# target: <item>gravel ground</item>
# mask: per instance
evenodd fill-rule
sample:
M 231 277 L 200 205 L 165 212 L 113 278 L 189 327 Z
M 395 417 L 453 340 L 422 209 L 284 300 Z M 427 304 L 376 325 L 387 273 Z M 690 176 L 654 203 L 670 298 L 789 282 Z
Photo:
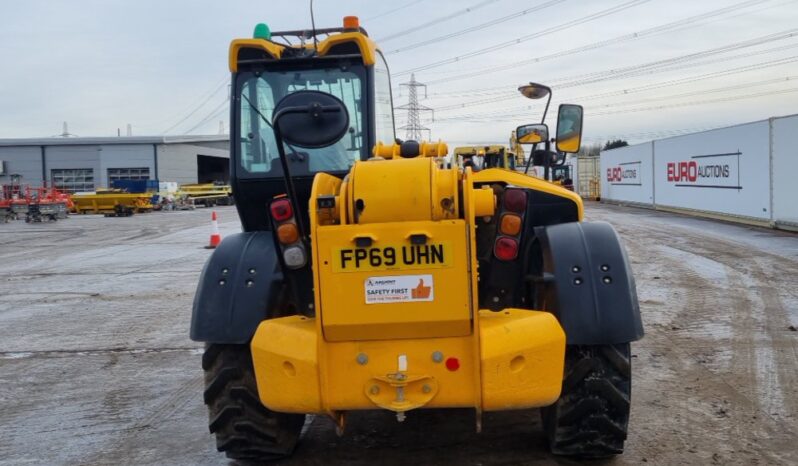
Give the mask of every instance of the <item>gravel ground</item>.
M 191 303 L 199 272 L 210 251 L 204 249 L 210 230 L 208 209 L 189 212 L 155 213 L 126 218 L 76 216 L 51 224 L 0 223 L 0 464 L 132 464 L 185 465 L 228 464 L 207 432 L 207 415 L 201 399 L 200 345 L 187 339 Z M 798 332 L 793 330 L 798 324 L 798 235 L 734 225 L 657 212 L 590 203 L 587 207 L 588 220 L 610 220 L 622 235 L 633 263 L 647 336 L 633 346 L 633 409 L 626 454 L 610 460 L 591 464 L 798 464 Z M 482 434 L 474 434 L 474 414 L 468 410 L 411 412 L 403 425 L 386 412 L 352 413 L 345 437 L 337 438 L 330 420 L 313 418 L 294 457 L 283 464 L 549 464 L 577 464 L 547 455 L 536 410 L 485 415 Z M 218 208 L 223 236 L 239 230 L 235 208 Z

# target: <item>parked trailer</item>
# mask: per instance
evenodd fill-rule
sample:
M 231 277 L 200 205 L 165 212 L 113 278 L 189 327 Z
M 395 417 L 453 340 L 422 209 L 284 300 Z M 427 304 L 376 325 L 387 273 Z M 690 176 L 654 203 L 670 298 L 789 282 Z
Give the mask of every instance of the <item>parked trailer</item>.
M 233 201 L 232 194 L 232 190 L 230 185 L 223 185 L 212 183 L 205 183 L 203 184 L 187 184 L 181 185 L 178 195 L 184 195 L 191 199 L 194 205 L 203 205 L 207 206 L 222 205 L 232 205 Z
M 135 194 L 120 192 L 104 191 L 106 192 L 86 193 L 79 193 L 72 196 L 72 200 L 75 204 L 74 208 L 74 212 L 83 214 L 90 213 L 98 214 L 103 213 L 115 214 L 118 210 L 117 206 L 132 209 L 133 212 L 138 213 L 148 212 L 152 210 L 151 195 L 145 194 Z

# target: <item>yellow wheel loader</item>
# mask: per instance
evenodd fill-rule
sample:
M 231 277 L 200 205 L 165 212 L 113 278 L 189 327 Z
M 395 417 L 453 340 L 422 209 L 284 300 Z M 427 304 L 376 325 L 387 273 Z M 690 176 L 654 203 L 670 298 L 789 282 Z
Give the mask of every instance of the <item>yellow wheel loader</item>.
M 292 454 L 308 413 L 333 418 L 344 436 L 346 413 L 357 410 L 389 410 L 401 421 L 420 408 L 472 408 L 478 430 L 483 412 L 540 408 L 553 453 L 597 458 L 622 452 L 627 430 L 631 379 L 629 343 L 643 336 L 632 271 L 616 232 L 607 223 L 583 223 L 583 205 L 578 195 L 544 181 L 502 169 L 446 168 L 447 145 L 412 141 L 395 144 L 390 78 L 382 53 L 352 16 L 339 28 L 271 33 L 265 25 L 257 25 L 253 38 L 233 40 L 228 61 L 232 73 L 231 182 L 244 233 L 228 236 L 212 254 L 202 272 L 194 303 L 190 337 L 207 344 L 202 360 L 210 431 L 215 435 L 217 448 L 231 458 L 270 461 Z

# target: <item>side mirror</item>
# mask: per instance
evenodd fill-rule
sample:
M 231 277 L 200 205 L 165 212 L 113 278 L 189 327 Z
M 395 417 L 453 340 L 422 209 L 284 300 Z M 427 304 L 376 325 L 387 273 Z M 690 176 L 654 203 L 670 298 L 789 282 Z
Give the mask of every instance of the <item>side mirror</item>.
M 346 133 L 349 128 L 349 116 L 345 104 L 335 96 L 323 92 L 306 90 L 290 93 L 280 100 L 275 107 L 272 118 L 273 126 L 278 130 L 281 137 L 288 144 L 304 148 L 320 148 L 329 146 L 339 141 Z
M 544 124 L 529 124 L 517 127 L 515 132 L 516 140 L 519 144 L 533 144 L 542 143 L 548 140 L 548 127 Z
M 580 150 L 581 143 L 583 116 L 583 107 L 579 105 L 569 104 L 561 104 L 559 107 L 557 124 L 556 147 L 559 152 L 572 153 L 576 153 Z

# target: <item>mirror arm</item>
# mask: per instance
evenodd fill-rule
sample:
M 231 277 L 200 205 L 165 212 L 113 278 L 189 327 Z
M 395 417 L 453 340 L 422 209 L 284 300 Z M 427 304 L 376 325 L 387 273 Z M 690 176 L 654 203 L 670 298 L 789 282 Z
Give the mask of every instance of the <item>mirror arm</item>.
M 545 159 L 544 172 L 544 179 L 549 182 L 550 168 L 551 163 L 550 159 L 551 149 L 550 151 L 551 145 L 550 140 L 547 139 L 545 143 L 545 149 L 547 153 L 547 155 Z
M 282 168 L 287 193 L 294 212 L 296 213 L 295 218 L 300 237 L 305 244 L 307 240 L 306 232 L 304 228 L 302 216 L 300 212 L 292 177 L 290 175 L 289 167 L 284 148 L 284 144 L 279 125 L 279 119 L 284 115 L 288 113 L 294 113 L 296 112 L 280 111 L 274 117 L 272 127 L 277 145 L 278 152 Z M 284 110 L 293 110 L 291 107 Z
M 549 92 L 547 101 L 543 114 L 541 121 L 541 124 L 545 124 L 545 119 L 548 111 L 552 96 L 552 92 Z
M 529 155 L 524 172 L 525 175 L 529 174 L 528 173 L 529 168 L 532 162 L 533 156 L 533 154 L 535 151 L 538 143 L 534 143 L 530 151 Z

